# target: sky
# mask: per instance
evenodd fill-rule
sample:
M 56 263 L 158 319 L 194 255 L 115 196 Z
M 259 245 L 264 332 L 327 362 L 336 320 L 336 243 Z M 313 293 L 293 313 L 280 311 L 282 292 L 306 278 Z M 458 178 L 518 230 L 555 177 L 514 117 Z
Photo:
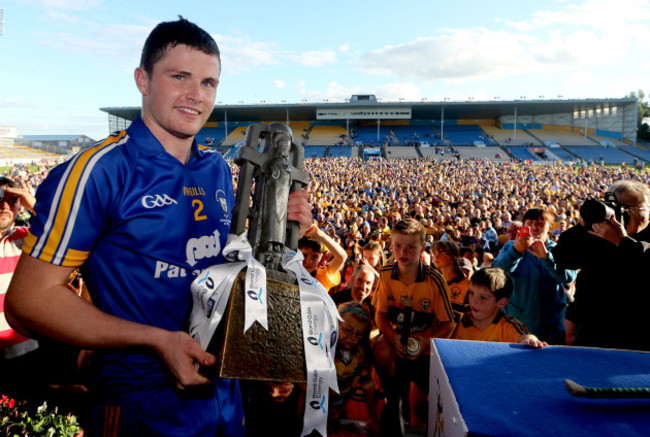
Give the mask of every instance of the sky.
M 222 74 L 215 104 L 238 104 L 322 102 L 343 102 L 354 94 L 374 94 L 382 101 L 466 101 L 527 99 L 620 98 L 640 89 L 650 95 L 650 60 L 647 47 L 650 34 L 650 0 L 549 0 L 545 1 L 493 0 L 438 1 L 334 0 L 323 2 L 286 1 L 156 0 L 0 0 L 5 20 L 0 37 L 0 126 L 16 126 L 19 135 L 82 134 L 98 140 L 108 135 L 108 116 L 100 107 L 141 106 L 141 97 L 132 78 L 145 38 L 157 23 L 176 19 L 180 14 L 213 35 L 222 52 Z

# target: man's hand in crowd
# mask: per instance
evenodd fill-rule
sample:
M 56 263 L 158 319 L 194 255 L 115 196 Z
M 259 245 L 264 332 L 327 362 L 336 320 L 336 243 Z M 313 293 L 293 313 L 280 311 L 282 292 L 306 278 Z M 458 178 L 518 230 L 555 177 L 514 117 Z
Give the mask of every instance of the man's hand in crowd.
M 626 230 L 622 224 L 616 220 L 616 219 L 613 215 L 609 222 L 593 223 L 592 226 L 592 230 L 587 231 L 591 234 L 599 237 L 609 241 L 616 245 L 618 245 L 623 238 L 627 236 Z
M 4 188 L 5 196 L 8 194 L 18 197 L 20 201 L 20 205 L 24 207 L 31 212 L 35 213 L 33 208 L 36 201 L 35 197 L 26 190 L 21 188 L 13 188 L 8 186 Z

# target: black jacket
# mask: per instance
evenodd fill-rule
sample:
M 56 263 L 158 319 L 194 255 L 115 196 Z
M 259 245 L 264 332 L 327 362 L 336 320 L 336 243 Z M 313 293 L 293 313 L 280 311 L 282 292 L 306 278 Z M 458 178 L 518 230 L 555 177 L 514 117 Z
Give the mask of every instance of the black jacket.
M 586 346 L 629 349 L 650 350 L 650 339 L 648 321 L 648 312 L 650 308 L 650 283 L 647 276 L 650 265 L 650 225 L 635 235 L 625 237 L 618 246 L 591 234 L 580 224 L 562 233 L 553 254 L 558 264 L 571 269 L 581 269 L 577 277 L 575 301 L 570 304 L 565 317 L 577 325 L 575 346 Z

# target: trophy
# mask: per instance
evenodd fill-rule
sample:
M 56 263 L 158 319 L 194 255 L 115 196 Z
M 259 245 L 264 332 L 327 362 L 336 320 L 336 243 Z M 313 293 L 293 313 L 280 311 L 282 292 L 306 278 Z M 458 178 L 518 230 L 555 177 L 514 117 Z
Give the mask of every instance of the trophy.
M 282 255 L 285 247 L 295 251 L 297 246 L 299 226 L 297 222 L 287 222 L 287 205 L 290 192 L 303 188 L 308 183 L 308 174 L 302 170 L 304 151 L 303 146 L 294 140 L 290 128 L 280 123 L 250 125 L 247 130 L 245 144 L 237 152 L 235 162 L 240 168 L 230 233 L 239 236 L 246 232 L 255 257 L 266 270 L 266 292 L 264 297 L 268 308 L 268 331 L 259 323 L 254 323 L 245 331 L 244 327 L 246 290 L 245 283 L 246 271 L 239 273 L 233 285 L 223 319 L 206 349 L 217 356 L 218 375 L 225 378 L 279 381 L 305 382 L 306 378 L 299 289 L 295 274 L 282 269 Z

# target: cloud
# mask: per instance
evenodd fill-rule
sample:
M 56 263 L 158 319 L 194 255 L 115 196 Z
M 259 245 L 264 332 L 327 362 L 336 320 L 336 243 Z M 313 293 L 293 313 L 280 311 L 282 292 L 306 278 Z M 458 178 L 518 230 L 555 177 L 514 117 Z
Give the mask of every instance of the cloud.
M 530 19 L 516 22 L 497 19 L 497 24 L 506 23 L 495 30 L 483 28 L 453 29 L 441 29 L 438 34 L 419 38 L 397 45 L 391 45 L 373 50 L 359 57 L 356 63 L 364 74 L 395 76 L 401 81 L 412 80 L 429 84 L 436 82 L 459 83 L 480 80 L 500 80 L 535 73 L 570 72 L 625 63 L 626 56 L 634 55 L 633 50 L 645 41 L 650 30 L 650 9 L 645 1 L 614 2 L 603 0 L 591 0 L 578 5 L 571 3 L 561 4 L 562 9 L 554 11 L 542 10 L 535 12 Z
M 350 48 L 349 44 L 347 43 L 343 43 L 345 44 L 340 45 L 338 49 L 339 51 L 344 52 L 348 52 Z
M 16 100 L 9 99 L 5 100 L 0 100 L 0 108 L 6 109 L 9 108 L 36 108 L 37 106 L 34 102 L 28 101 Z
M 274 83 L 276 87 L 277 88 L 282 89 L 286 87 L 286 82 L 281 80 L 275 80 Z
M 378 98 L 380 98 L 385 101 L 398 101 L 402 98 L 407 101 L 416 101 L 422 99 L 422 93 L 419 87 L 412 82 L 400 82 L 396 83 L 391 83 L 383 85 L 377 87 L 374 92 Z
M 253 41 L 247 37 L 220 35 L 213 35 L 220 47 L 222 51 L 221 55 L 224 74 L 234 74 L 258 68 L 267 65 L 275 65 L 280 63 L 274 45 L 266 42 Z
M 541 10 L 534 13 L 531 19 L 517 22 L 507 21 L 507 24 L 518 29 L 536 29 L 554 27 L 561 25 L 576 27 L 583 26 L 595 28 L 607 33 L 618 33 L 626 23 L 643 22 L 650 20 L 650 11 L 647 0 L 626 0 L 622 2 L 617 2 L 609 0 L 587 0 L 580 4 L 567 3 L 565 9 L 557 10 Z
M 336 56 L 336 52 L 328 50 L 324 50 L 320 51 L 309 51 L 298 54 L 297 55 L 291 54 L 286 55 L 287 58 L 301 65 L 311 67 L 318 67 L 330 64 L 335 64 L 337 60 Z
M 104 3 L 104 0 L 28 0 L 22 0 L 23 5 L 28 5 L 40 10 L 46 10 L 51 9 L 75 11 L 89 10 L 90 9 L 95 8 Z
M 37 40 L 42 45 L 62 52 L 67 56 L 81 56 L 99 65 L 105 65 L 111 68 L 126 68 L 131 69 L 138 64 L 141 48 L 148 34 L 152 28 L 148 26 L 143 26 L 117 24 L 98 26 L 89 23 L 84 30 L 73 33 L 63 32 L 41 32 L 37 34 Z
M 526 49 L 526 43 L 530 42 L 531 38 L 516 38 L 512 33 L 503 31 L 494 31 L 478 28 L 472 29 L 446 30 L 443 34 L 431 37 L 422 37 L 410 42 L 396 46 L 389 46 L 372 51 L 361 57 L 360 64 L 363 71 L 370 74 L 394 75 L 403 80 L 410 77 L 427 82 L 431 82 L 442 79 L 455 81 L 480 78 L 506 77 L 512 69 L 530 70 L 527 61 L 531 58 Z M 495 55 L 495 48 L 498 48 L 498 56 Z
M 307 82 L 303 80 L 298 83 L 298 88 L 302 98 L 311 101 L 316 101 L 327 100 L 331 102 L 338 102 L 347 101 L 352 95 L 363 94 L 373 94 L 377 97 L 385 101 L 397 101 L 401 98 L 414 101 L 422 99 L 422 93 L 419 87 L 411 82 L 401 82 L 378 85 L 345 86 L 340 84 L 336 81 L 329 82 L 325 90 L 313 89 L 308 89 Z

